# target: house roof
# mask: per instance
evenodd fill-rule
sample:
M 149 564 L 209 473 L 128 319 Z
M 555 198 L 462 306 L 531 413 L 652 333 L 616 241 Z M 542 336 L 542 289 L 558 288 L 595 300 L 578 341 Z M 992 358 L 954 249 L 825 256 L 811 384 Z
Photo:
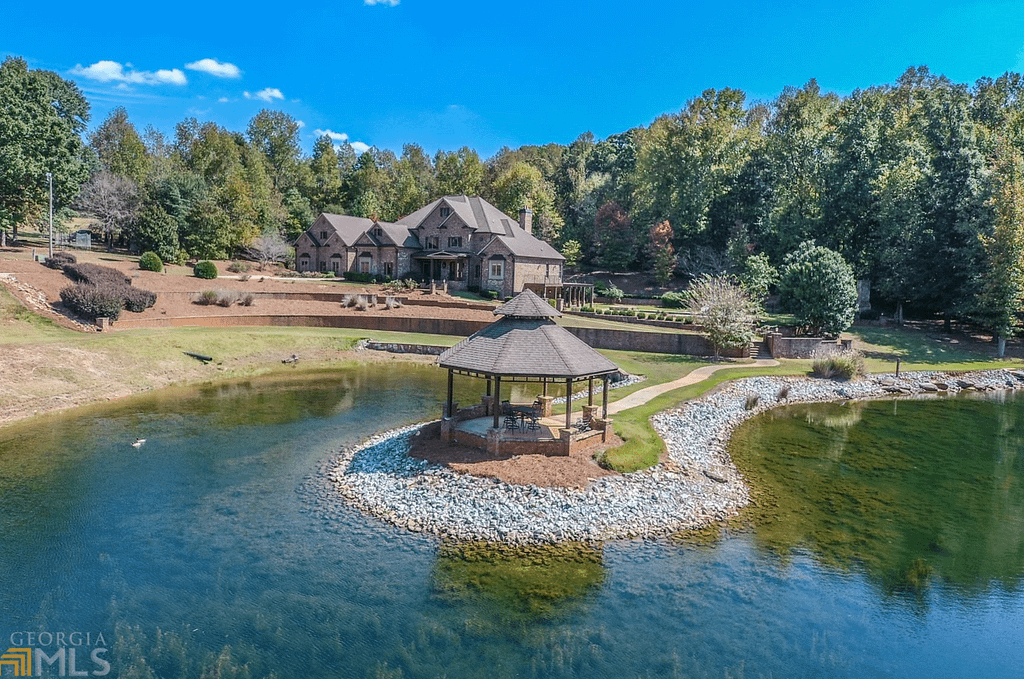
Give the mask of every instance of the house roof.
M 440 198 L 398 221 L 411 229 L 419 227 L 423 222 L 437 207 L 443 203 L 452 208 L 453 212 L 459 216 L 465 224 L 478 233 L 491 234 L 500 240 L 515 256 L 563 260 L 563 256 L 547 243 L 531 234 L 525 232 L 520 226 L 518 220 L 511 217 L 480 197 L 460 195 Z
M 438 359 L 438 364 L 443 367 L 490 375 L 521 377 L 580 378 L 610 373 L 619 370 L 615 364 L 564 328 L 556 324 L 542 305 L 555 314 L 560 315 L 533 292 L 526 290 L 494 312 L 503 314 L 501 318 L 442 353 Z
M 365 232 L 373 225 L 373 221 L 367 218 L 356 217 L 345 215 L 341 215 L 326 213 L 321 213 L 324 219 L 338 234 L 340 238 L 345 245 L 350 245 L 354 244 L 361 234 Z

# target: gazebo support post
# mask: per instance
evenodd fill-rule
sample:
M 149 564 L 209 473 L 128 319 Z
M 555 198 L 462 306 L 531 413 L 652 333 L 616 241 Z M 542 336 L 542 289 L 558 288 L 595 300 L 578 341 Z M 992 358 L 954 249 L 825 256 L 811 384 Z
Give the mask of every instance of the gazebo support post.
M 450 418 L 454 416 L 453 409 L 453 369 L 449 368 L 448 370 L 447 389 L 447 402 L 445 415 Z
M 499 419 L 501 383 L 501 375 L 495 375 L 495 393 L 492 401 L 493 407 L 493 429 L 499 429 Z
M 593 406 L 594 394 L 594 378 L 590 377 L 588 380 L 588 389 L 589 387 L 588 396 L 588 406 Z
M 608 397 L 609 381 L 609 377 L 607 374 L 603 376 L 603 390 L 602 419 L 607 419 L 608 415 Z
M 494 408 L 493 400 L 491 399 L 492 391 L 492 379 L 489 375 L 486 380 L 485 405 L 485 416 L 491 414 L 490 409 Z
M 548 382 L 546 378 L 542 378 L 542 395 L 547 397 L 548 393 Z
M 566 415 L 565 428 L 570 429 L 572 424 L 571 420 L 572 402 L 572 379 L 567 377 L 566 384 Z

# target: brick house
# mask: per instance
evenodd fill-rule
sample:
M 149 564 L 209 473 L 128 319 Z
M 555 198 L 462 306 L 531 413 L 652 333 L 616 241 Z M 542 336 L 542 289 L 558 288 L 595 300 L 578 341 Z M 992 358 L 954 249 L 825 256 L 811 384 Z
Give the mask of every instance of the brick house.
M 392 277 L 407 277 L 448 282 L 450 288 L 463 290 L 472 287 L 495 290 L 504 298 L 524 290 L 525 286 L 561 286 L 564 257 L 548 244 L 532 235 L 532 211 L 523 209 L 516 221 L 480 197 L 445 196 L 392 223 L 341 215 L 321 214 L 296 241 L 296 268 L 300 271 L 353 271 Z

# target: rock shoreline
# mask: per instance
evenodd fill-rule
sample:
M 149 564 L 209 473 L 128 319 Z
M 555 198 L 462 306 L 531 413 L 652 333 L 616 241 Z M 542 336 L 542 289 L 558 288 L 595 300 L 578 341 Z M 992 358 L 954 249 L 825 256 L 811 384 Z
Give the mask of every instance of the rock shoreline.
M 733 429 L 748 418 L 777 406 L 797 403 L 1024 387 L 1024 371 L 993 370 L 962 373 L 919 372 L 870 376 L 850 383 L 797 377 L 754 377 L 733 381 L 720 390 L 653 416 L 653 426 L 666 442 L 667 454 L 664 462 L 640 472 L 597 479 L 584 490 L 508 484 L 495 479 L 465 475 L 407 455 L 410 436 L 421 424 L 373 436 L 361 444 L 344 449 L 323 465 L 313 482 L 328 492 L 319 494 L 320 513 L 330 521 L 333 504 L 344 503 L 398 527 L 456 540 L 482 540 L 525 544 L 657 537 L 681 530 L 699 528 L 734 515 L 749 502 L 749 490 L 726 450 Z

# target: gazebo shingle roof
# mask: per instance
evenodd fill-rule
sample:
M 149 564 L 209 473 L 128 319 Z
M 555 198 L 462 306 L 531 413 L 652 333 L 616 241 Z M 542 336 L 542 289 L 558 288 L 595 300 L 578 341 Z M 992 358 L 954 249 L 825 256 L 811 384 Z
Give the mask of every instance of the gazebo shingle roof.
M 619 370 L 615 364 L 564 328 L 556 324 L 550 316 L 562 315 L 535 294 L 527 290 L 494 311 L 504 316 L 441 354 L 437 362 L 441 367 L 487 375 L 546 378 L 582 378 L 614 372 Z
M 525 288 L 522 293 L 495 309 L 493 314 L 519 318 L 541 318 L 560 317 L 562 314 L 531 290 Z

